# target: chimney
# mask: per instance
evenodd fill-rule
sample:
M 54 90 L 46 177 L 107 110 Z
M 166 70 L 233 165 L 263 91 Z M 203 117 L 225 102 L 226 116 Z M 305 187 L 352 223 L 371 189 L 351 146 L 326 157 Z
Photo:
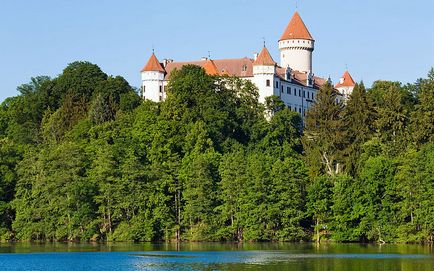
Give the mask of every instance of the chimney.
M 166 68 L 168 64 L 173 62 L 173 60 L 171 59 L 164 59 L 163 62 L 163 67 Z
M 203 57 L 202 56 L 201 61 L 207 61 L 209 59 L 207 57 Z
M 259 55 L 259 53 L 255 52 L 253 55 L 254 62 L 255 61 L 256 61 Z

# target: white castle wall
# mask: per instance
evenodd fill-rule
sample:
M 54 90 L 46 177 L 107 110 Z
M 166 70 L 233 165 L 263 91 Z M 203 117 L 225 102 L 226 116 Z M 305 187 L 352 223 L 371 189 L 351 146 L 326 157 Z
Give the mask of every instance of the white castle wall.
M 281 60 L 280 66 L 284 68 L 288 67 L 288 66 L 294 70 L 305 72 L 312 72 L 312 53 L 314 49 L 314 41 L 308 40 L 298 40 L 285 40 L 279 41 L 280 58 Z
M 144 99 L 146 99 L 151 100 L 155 102 L 159 102 L 165 99 L 164 82 L 164 73 L 159 72 L 155 71 L 147 71 L 141 73 L 142 85 L 142 95 Z

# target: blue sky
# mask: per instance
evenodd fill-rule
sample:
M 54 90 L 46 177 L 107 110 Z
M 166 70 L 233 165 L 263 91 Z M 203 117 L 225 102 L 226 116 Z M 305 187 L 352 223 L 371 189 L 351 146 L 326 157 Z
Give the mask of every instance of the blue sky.
M 17 95 L 16 86 L 29 81 L 32 76 L 42 75 L 57 76 L 67 64 L 76 60 L 87 60 L 99 65 L 108 75 L 122 75 L 134 86 L 140 86 L 140 70 L 150 56 L 153 46 L 159 59 L 170 58 L 176 60 L 195 60 L 210 53 L 213 59 L 250 56 L 261 49 L 263 36 L 275 61 L 279 62 L 277 42 L 295 10 L 295 0 L 228 0 L 210 1 L 202 0 L 166 1 L 130 0 L 119 1 L 111 0 L 35 0 L 0 0 L 0 102 L 9 96 Z M 425 77 L 430 67 L 434 66 L 434 0 L 395 1 L 389 0 L 304 0 L 298 0 L 298 10 L 316 41 L 313 63 L 315 75 L 330 77 L 336 82 L 347 66 L 356 81 L 362 80 L 369 86 L 378 79 L 412 82 L 421 77 Z

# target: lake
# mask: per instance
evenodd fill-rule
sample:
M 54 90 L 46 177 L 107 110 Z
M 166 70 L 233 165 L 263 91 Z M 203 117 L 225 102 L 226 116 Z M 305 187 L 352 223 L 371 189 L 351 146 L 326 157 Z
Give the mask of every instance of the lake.
M 173 244 L 129 244 L 125 243 L 107 244 L 70 244 L 60 243 L 40 244 L 19 243 L 15 244 L 0 244 L 0 271 L 14 270 L 57 271 L 69 270 L 92 271 L 125 271 L 140 270 L 159 271 L 163 270 L 198 271 L 207 271 L 222 270 L 226 271 L 259 270 L 324 271 L 328 270 L 341 271 L 394 271 L 398 270 L 409 271 L 425 271 L 434 270 L 434 249 L 429 246 L 407 245 L 370 245 L 348 244 L 322 244 L 318 246 L 313 244 L 264 243 L 244 244 L 188 243 L 179 245 Z

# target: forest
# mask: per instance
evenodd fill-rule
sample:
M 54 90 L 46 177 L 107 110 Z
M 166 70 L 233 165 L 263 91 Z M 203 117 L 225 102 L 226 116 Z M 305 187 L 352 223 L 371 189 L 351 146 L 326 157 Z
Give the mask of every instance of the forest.
M 423 243 L 434 242 L 434 70 L 412 84 L 377 80 L 368 90 L 360 81 L 347 103 L 336 103 L 337 94 L 333 86 L 327 84 L 318 91 L 315 105 L 308 110 L 304 119 L 297 113 L 288 109 L 277 96 L 268 97 L 265 104 L 258 103 L 258 91 L 252 83 L 235 78 L 210 76 L 199 66 L 188 65 L 172 73 L 165 102 L 157 103 L 141 99 L 137 91 L 121 76 L 109 76 L 96 65 L 88 62 L 75 62 L 70 64 L 55 78 L 39 76 L 18 87 L 19 95 L 5 99 L 0 106 L 0 241 L 129 241 L 142 242 L 223 241 L 251 242 L 256 241 L 277 241 L 392 242 Z

